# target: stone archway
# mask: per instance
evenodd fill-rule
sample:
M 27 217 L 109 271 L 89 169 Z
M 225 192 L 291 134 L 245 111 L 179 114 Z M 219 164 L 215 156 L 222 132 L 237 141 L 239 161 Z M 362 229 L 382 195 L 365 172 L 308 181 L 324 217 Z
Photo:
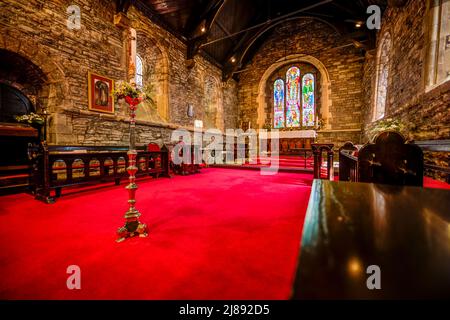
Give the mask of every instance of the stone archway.
M 166 121 L 170 121 L 169 100 L 169 63 L 168 54 L 164 46 L 153 38 L 148 32 L 137 27 L 136 29 L 137 37 L 137 47 L 140 48 L 144 48 L 143 50 L 150 54 L 149 50 L 154 50 L 152 51 L 158 55 L 153 60 L 157 61 L 156 69 L 157 73 L 155 76 L 154 86 L 158 86 L 155 88 L 155 101 L 159 117 Z M 147 65 L 149 60 L 145 55 L 145 53 L 139 52 L 139 49 L 138 50 L 138 54 L 144 55 L 142 57 Z M 144 39 L 141 41 L 147 44 L 142 46 L 142 44 L 139 39 Z M 151 48 L 150 44 L 155 47 Z
M 330 112 L 332 103 L 331 100 L 331 82 L 329 74 L 326 68 L 322 62 L 316 58 L 308 55 L 294 54 L 281 59 L 272 64 L 269 68 L 266 69 L 259 82 L 257 102 L 258 109 L 257 110 L 257 124 L 258 128 L 263 128 L 266 120 L 266 115 L 265 111 L 267 102 L 266 101 L 266 84 L 270 76 L 278 69 L 288 64 L 303 62 L 311 64 L 319 70 L 321 77 L 321 112 L 324 123 L 324 129 L 330 129 L 331 112 Z
M 35 42 L 30 38 L 18 33 L 14 30 L 8 29 L 4 29 L 0 35 L 0 49 L 16 54 L 27 60 L 32 64 L 39 68 L 43 75 L 42 80 L 37 97 L 35 101 L 38 109 L 46 108 L 50 115 L 48 123 L 49 143 L 58 143 L 56 132 L 63 140 L 65 135 L 70 136 L 72 133 L 72 128 L 62 111 L 66 109 L 70 109 L 69 90 L 68 86 L 65 80 L 65 74 L 62 67 L 57 63 L 57 59 L 43 46 Z
M 212 128 L 217 128 L 223 130 L 223 91 L 222 86 L 220 82 L 216 77 L 209 75 L 205 77 L 203 83 L 204 88 L 203 97 L 203 105 L 204 123 L 205 127 Z

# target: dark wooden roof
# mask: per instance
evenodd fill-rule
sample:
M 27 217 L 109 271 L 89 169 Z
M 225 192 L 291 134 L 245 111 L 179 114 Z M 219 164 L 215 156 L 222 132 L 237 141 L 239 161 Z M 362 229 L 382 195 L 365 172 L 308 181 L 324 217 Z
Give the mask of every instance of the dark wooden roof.
M 153 20 L 163 26 L 188 44 L 187 59 L 191 58 L 196 54 L 201 52 L 219 66 L 223 67 L 226 73 L 231 74 L 246 64 L 256 51 L 258 47 L 270 33 L 275 26 L 295 17 L 312 17 L 320 19 L 334 26 L 342 36 L 355 43 L 355 45 L 363 50 L 374 46 L 375 31 L 371 31 L 364 27 L 356 28 L 356 22 L 365 22 L 369 16 L 366 12 L 368 7 L 373 4 L 378 5 L 383 10 L 389 5 L 403 5 L 405 0 L 129 0 L 118 0 L 118 7 L 123 6 L 130 2 L 145 13 Z

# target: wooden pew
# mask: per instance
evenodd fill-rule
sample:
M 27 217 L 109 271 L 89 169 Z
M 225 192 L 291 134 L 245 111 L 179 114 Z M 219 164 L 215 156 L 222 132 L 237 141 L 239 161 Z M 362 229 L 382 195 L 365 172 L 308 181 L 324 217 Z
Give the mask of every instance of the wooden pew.
M 359 149 L 355 146 L 348 144 L 345 148 L 341 148 L 339 155 L 340 160 L 339 164 L 340 180 L 344 181 L 363 182 L 367 182 L 383 184 L 398 185 L 423 186 L 423 153 L 419 146 L 407 142 L 401 134 L 393 131 L 385 131 L 376 136 L 373 143 L 367 143 Z
M 312 187 L 310 199 L 304 223 L 295 280 L 291 298 L 308 300 L 329 299 L 447 299 L 450 295 L 450 247 L 448 241 L 448 230 L 450 230 L 450 190 L 363 183 L 335 182 L 323 180 L 315 180 Z M 369 290 L 368 283 L 373 283 L 369 278 L 375 271 L 368 272 L 368 267 L 374 265 L 380 268 L 381 290 Z

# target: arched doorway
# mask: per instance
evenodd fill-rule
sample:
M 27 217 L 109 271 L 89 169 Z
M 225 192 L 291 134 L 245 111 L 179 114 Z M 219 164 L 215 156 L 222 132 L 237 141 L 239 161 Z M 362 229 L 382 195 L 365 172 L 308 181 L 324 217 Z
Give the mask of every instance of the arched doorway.
M 15 117 L 35 112 L 35 108 L 30 100 L 26 95 L 16 88 L 12 86 L 5 83 L 0 82 L 0 122 L 7 123 L 16 123 Z
M 27 59 L 16 53 L 6 50 L 0 49 L 0 61 L 2 61 L 0 68 L 0 150 L 2 150 L 2 157 L 0 157 L 0 192 L 5 193 L 13 191 L 21 191 L 31 186 L 31 164 L 28 158 L 28 148 L 29 144 L 37 144 L 41 136 L 43 130 L 38 130 L 31 124 L 17 122 L 16 117 L 38 112 L 36 106 L 44 102 L 42 100 L 46 94 L 44 89 L 47 78 L 40 68 Z

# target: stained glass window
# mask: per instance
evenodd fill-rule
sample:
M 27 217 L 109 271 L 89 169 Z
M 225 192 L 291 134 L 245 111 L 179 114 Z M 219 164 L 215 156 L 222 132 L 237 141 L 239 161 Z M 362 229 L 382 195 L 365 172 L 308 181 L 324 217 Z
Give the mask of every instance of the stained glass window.
M 274 83 L 274 128 L 284 128 L 285 124 L 285 116 L 284 105 L 285 101 L 284 90 L 284 81 L 281 79 L 277 79 Z
M 316 110 L 315 93 L 316 81 L 315 76 L 311 73 L 304 74 L 302 78 L 300 68 L 296 66 L 291 66 L 286 73 L 286 82 L 281 79 L 274 80 L 273 89 L 273 101 L 274 105 L 273 110 L 274 114 L 273 121 L 273 128 L 308 127 L 313 127 L 316 123 Z
M 144 87 L 143 86 L 143 63 L 141 57 L 138 55 L 136 55 L 136 73 L 135 78 L 136 86 L 140 88 Z
M 302 126 L 314 126 L 315 122 L 315 101 L 314 88 L 315 86 L 314 75 L 310 73 L 303 75 L 302 86 L 302 97 L 303 101 L 302 108 Z
M 300 127 L 300 69 L 294 66 L 289 69 L 286 74 L 286 127 Z

